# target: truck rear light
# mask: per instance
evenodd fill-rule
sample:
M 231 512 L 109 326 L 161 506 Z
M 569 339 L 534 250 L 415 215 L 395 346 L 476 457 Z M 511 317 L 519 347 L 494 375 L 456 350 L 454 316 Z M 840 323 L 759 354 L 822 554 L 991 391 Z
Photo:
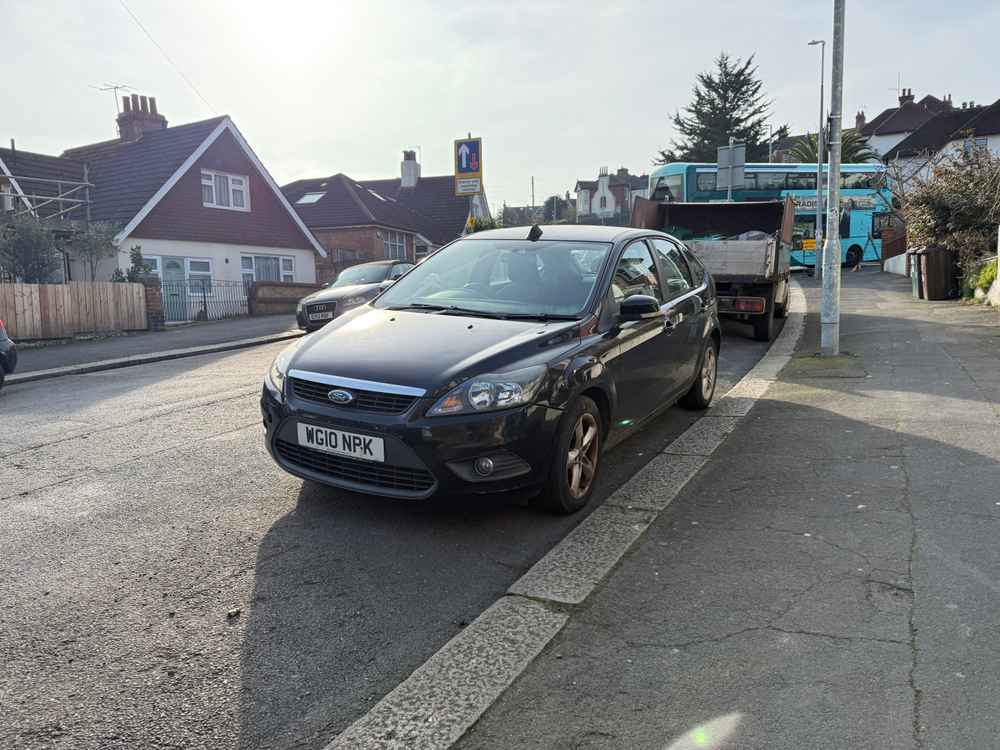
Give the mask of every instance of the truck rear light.
M 765 300 L 762 298 L 736 298 L 733 303 L 733 308 L 735 311 L 749 313 L 763 313 L 765 310 Z

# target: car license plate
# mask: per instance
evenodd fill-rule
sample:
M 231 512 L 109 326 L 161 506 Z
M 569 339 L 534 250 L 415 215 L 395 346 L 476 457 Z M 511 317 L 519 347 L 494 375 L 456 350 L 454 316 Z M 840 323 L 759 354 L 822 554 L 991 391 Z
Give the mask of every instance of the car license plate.
M 333 454 L 377 462 L 385 462 L 383 438 L 362 435 L 310 425 L 297 423 L 298 443 L 303 446 Z
M 329 320 L 333 318 L 333 312 L 322 312 L 318 313 L 310 313 L 308 318 L 312 321 L 325 320 Z

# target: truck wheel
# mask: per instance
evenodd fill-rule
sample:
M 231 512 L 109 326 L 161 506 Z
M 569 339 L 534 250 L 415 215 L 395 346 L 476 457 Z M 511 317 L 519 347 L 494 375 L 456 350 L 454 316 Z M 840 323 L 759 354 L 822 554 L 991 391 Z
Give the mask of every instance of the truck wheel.
M 848 250 L 846 257 L 846 266 L 849 268 L 853 268 L 859 265 L 862 261 L 863 256 L 861 248 L 857 245 L 852 245 Z
M 602 444 L 600 411 L 592 399 L 584 396 L 577 399 L 564 414 L 559 429 L 549 475 L 542 493 L 538 499 L 542 507 L 551 512 L 562 514 L 574 513 L 584 507 L 592 496 L 600 464 Z
M 788 313 L 788 305 L 790 293 L 789 289 L 789 285 L 786 280 L 785 285 L 784 298 L 783 302 L 775 305 L 774 313 L 776 318 L 783 319 L 787 317 Z
M 758 341 L 771 341 L 773 337 L 774 331 L 775 307 L 772 303 L 771 298 L 767 300 L 767 312 L 752 319 L 754 339 Z

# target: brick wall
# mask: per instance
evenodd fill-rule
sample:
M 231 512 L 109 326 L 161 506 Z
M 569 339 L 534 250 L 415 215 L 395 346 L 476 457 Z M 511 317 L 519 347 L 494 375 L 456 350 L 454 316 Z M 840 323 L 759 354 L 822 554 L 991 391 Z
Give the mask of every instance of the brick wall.
M 139 280 L 144 285 L 147 323 L 148 329 L 152 331 L 161 331 L 165 329 L 163 299 L 161 281 L 157 275 L 146 275 Z
M 261 315 L 295 313 L 298 301 L 322 287 L 318 285 L 302 283 L 276 282 L 256 282 L 252 285 L 248 299 L 249 311 L 251 315 Z

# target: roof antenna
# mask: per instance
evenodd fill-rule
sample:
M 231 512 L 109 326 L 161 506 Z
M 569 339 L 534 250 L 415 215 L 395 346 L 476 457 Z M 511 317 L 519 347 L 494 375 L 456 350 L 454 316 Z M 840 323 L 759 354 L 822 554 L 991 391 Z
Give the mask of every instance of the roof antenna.
M 541 228 L 536 224 L 531 227 L 531 228 L 528 234 L 527 239 L 533 242 L 538 241 L 541 237 L 543 232 Z

